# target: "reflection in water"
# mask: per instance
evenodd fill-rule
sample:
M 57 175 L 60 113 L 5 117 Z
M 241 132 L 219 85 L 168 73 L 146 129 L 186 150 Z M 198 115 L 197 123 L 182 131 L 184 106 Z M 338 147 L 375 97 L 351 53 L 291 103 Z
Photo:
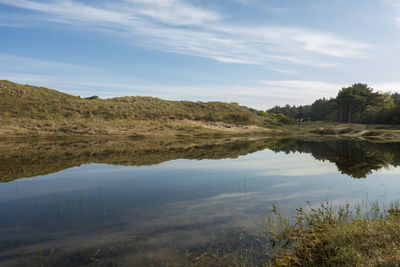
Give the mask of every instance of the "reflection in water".
M 234 158 L 261 150 L 266 148 L 271 141 L 265 140 L 226 141 L 221 143 L 209 143 L 205 142 L 198 144 L 157 141 L 132 141 L 128 139 L 108 140 L 103 140 L 58 140 L 45 142 L 41 141 L 34 143 L 9 142 L 0 143 L 0 148 L 2 152 L 0 155 L 0 181 L 5 182 L 20 178 L 37 176 L 56 172 L 65 169 L 89 163 L 103 163 L 116 165 L 133 166 L 139 166 L 152 165 L 171 160 L 178 159 L 213 159 Z
M 158 265 L 168 263 L 179 266 L 186 263 L 185 251 L 194 251 L 217 246 L 235 245 L 239 242 L 241 229 L 255 229 L 274 202 L 285 214 L 309 201 L 313 205 L 328 200 L 334 204 L 342 204 L 346 202 L 367 203 L 367 199 L 388 201 L 398 198 L 400 182 L 395 169 L 385 172 L 371 172 L 390 165 L 397 166 L 398 144 L 376 144 L 364 142 L 341 141 L 317 142 L 287 139 L 281 140 L 268 139 L 230 143 L 193 145 L 162 143 L 140 143 L 126 140 L 64 141 L 30 144 L 9 142 L 0 145 L 4 152 L 0 157 L 0 175 L 5 182 L 0 185 L 0 265 L 26 266 L 117 265 Z M 358 178 L 368 175 L 367 179 L 349 179 L 344 173 Z M 34 177 L 29 179 L 16 179 L 21 177 Z
M 218 144 L 210 144 L 206 143 L 194 145 L 183 145 L 179 146 L 175 143 L 151 142 L 137 142 L 126 140 L 93 140 L 40 142 L 34 143 L 12 143 L 0 144 L 2 151 L 0 155 L 0 181 L 5 182 L 20 178 L 38 176 L 56 172 L 65 169 L 89 163 L 102 163 L 127 166 L 140 166 L 153 165 L 176 159 L 217 159 L 234 158 L 266 149 L 278 152 L 298 152 L 311 154 L 315 159 L 335 163 L 339 171 L 354 178 L 364 178 L 374 170 L 378 170 L 384 167 L 400 165 L 400 143 L 376 143 L 364 141 L 342 140 L 317 141 L 313 140 L 288 139 L 270 139 L 254 140 L 230 141 Z
M 354 178 L 364 178 L 374 170 L 378 170 L 384 167 L 395 166 L 395 167 L 400 165 L 400 143 L 375 143 L 364 141 L 345 140 L 323 141 L 310 141 L 290 139 L 278 140 L 275 147 L 269 147 L 274 151 L 309 153 L 317 160 L 327 160 L 336 164 L 337 168 L 341 173 L 346 174 Z

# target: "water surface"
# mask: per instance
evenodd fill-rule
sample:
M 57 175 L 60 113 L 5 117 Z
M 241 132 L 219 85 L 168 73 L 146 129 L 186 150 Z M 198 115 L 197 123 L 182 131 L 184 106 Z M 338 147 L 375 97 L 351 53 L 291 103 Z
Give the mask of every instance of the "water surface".
M 269 214 L 273 203 L 277 205 L 283 214 L 289 215 L 294 208 L 304 206 L 307 200 L 313 206 L 327 200 L 334 205 L 353 203 L 368 205 L 369 201 L 389 202 L 399 198 L 400 186 L 400 144 L 395 143 L 381 144 L 351 141 L 312 141 L 288 139 L 274 140 L 263 140 L 234 142 L 215 145 L 206 144 L 193 147 L 174 148 L 168 144 L 158 144 L 159 149 L 132 142 L 79 141 L 34 143 L 3 144 L 4 152 L 0 157 L 0 213 L 0 265 L 67 265 L 116 264 L 157 265 L 164 263 L 179 265 L 185 263 L 185 251 L 194 251 L 215 245 L 227 234 L 257 227 L 263 217 Z

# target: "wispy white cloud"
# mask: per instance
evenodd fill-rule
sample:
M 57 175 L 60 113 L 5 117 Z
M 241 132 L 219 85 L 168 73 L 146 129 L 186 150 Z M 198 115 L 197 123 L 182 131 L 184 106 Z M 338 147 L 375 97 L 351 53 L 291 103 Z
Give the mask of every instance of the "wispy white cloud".
M 79 71 L 92 71 L 96 69 L 84 66 L 74 64 L 64 63 L 54 61 L 37 59 L 6 54 L 0 54 L 0 68 L 6 68 L 11 71 L 13 67 L 20 70 L 32 68 L 33 69 L 49 69 L 47 70 L 57 69 L 57 71 L 68 71 L 72 70 Z
M 0 3 L 24 9 L 45 13 L 53 16 L 57 18 L 74 21 L 89 22 L 101 22 L 122 23 L 120 24 L 128 23 L 133 17 L 127 13 L 117 12 L 101 8 L 97 8 L 92 6 L 86 5 L 73 1 L 66 0 L 64 1 L 59 1 L 41 2 L 26 0 L 1 0 Z
M 225 15 L 213 10 L 197 6 L 183 0 L 123 0 L 115 4 L 84 4 L 71 0 L 38 2 L 31 0 L 0 0 L 0 4 L 3 4 L 32 11 L 29 16 L 32 21 L 49 21 L 56 22 L 86 29 L 105 31 L 116 34 L 121 34 L 136 45 L 141 45 L 164 51 L 213 59 L 221 62 L 264 65 L 285 64 L 294 64 L 311 66 L 326 67 L 336 65 L 338 60 L 364 57 L 370 46 L 360 42 L 346 40 L 334 34 L 314 31 L 295 27 L 263 26 L 241 26 L 226 22 Z M 1 25 L 7 22 L 0 19 Z
M 211 23 L 222 18 L 218 13 L 195 6 L 184 2 L 180 0 L 124 0 L 126 3 L 137 4 L 131 7 L 129 5 L 127 11 L 151 18 L 160 22 L 173 25 L 201 25 L 205 23 Z

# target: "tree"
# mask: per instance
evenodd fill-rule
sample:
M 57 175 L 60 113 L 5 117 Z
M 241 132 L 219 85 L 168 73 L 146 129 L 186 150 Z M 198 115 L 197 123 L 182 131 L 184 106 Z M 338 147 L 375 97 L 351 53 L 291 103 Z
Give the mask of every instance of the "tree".
M 346 88 L 342 88 L 339 92 L 336 98 L 337 103 L 339 108 L 339 120 L 344 122 L 345 121 L 351 123 L 355 117 L 356 119 L 358 114 L 358 121 L 362 120 L 363 115 L 369 99 L 371 97 L 373 89 L 366 84 L 356 83 L 351 86 Z
M 276 106 L 267 112 L 280 113 L 300 121 L 309 119 L 313 120 L 332 121 L 363 123 L 382 123 L 400 124 L 400 94 L 396 93 L 392 94 L 388 93 L 376 92 L 366 84 L 356 83 L 339 91 L 336 98 L 326 99 L 324 98 L 314 101 L 312 105 L 293 106 L 287 105 L 282 107 Z
M 336 111 L 337 107 L 336 103 L 334 99 L 329 99 L 322 98 L 324 99 L 319 99 L 314 102 L 311 106 L 311 116 L 312 120 L 336 120 Z

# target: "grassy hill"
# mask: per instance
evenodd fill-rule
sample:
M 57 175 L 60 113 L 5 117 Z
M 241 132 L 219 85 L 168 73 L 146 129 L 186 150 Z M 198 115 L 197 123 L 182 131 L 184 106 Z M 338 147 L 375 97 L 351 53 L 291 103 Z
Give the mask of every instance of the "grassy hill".
M 8 134 L 40 133 L 44 132 L 55 133 L 100 134 L 117 134 L 120 129 L 124 133 L 135 129 L 142 132 L 148 130 L 150 123 L 159 122 L 174 124 L 170 128 L 178 127 L 179 121 L 220 122 L 239 126 L 254 125 L 261 127 L 268 127 L 285 123 L 287 118 L 281 115 L 271 114 L 242 106 L 235 103 L 210 102 L 169 101 L 151 97 L 120 97 L 107 99 L 89 98 L 82 98 L 47 88 L 18 84 L 7 81 L 0 81 L 0 124 L 7 128 L 3 133 Z M 192 123 L 193 128 L 199 126 Z M 187 122 L 183 127 L 189 127 Z

